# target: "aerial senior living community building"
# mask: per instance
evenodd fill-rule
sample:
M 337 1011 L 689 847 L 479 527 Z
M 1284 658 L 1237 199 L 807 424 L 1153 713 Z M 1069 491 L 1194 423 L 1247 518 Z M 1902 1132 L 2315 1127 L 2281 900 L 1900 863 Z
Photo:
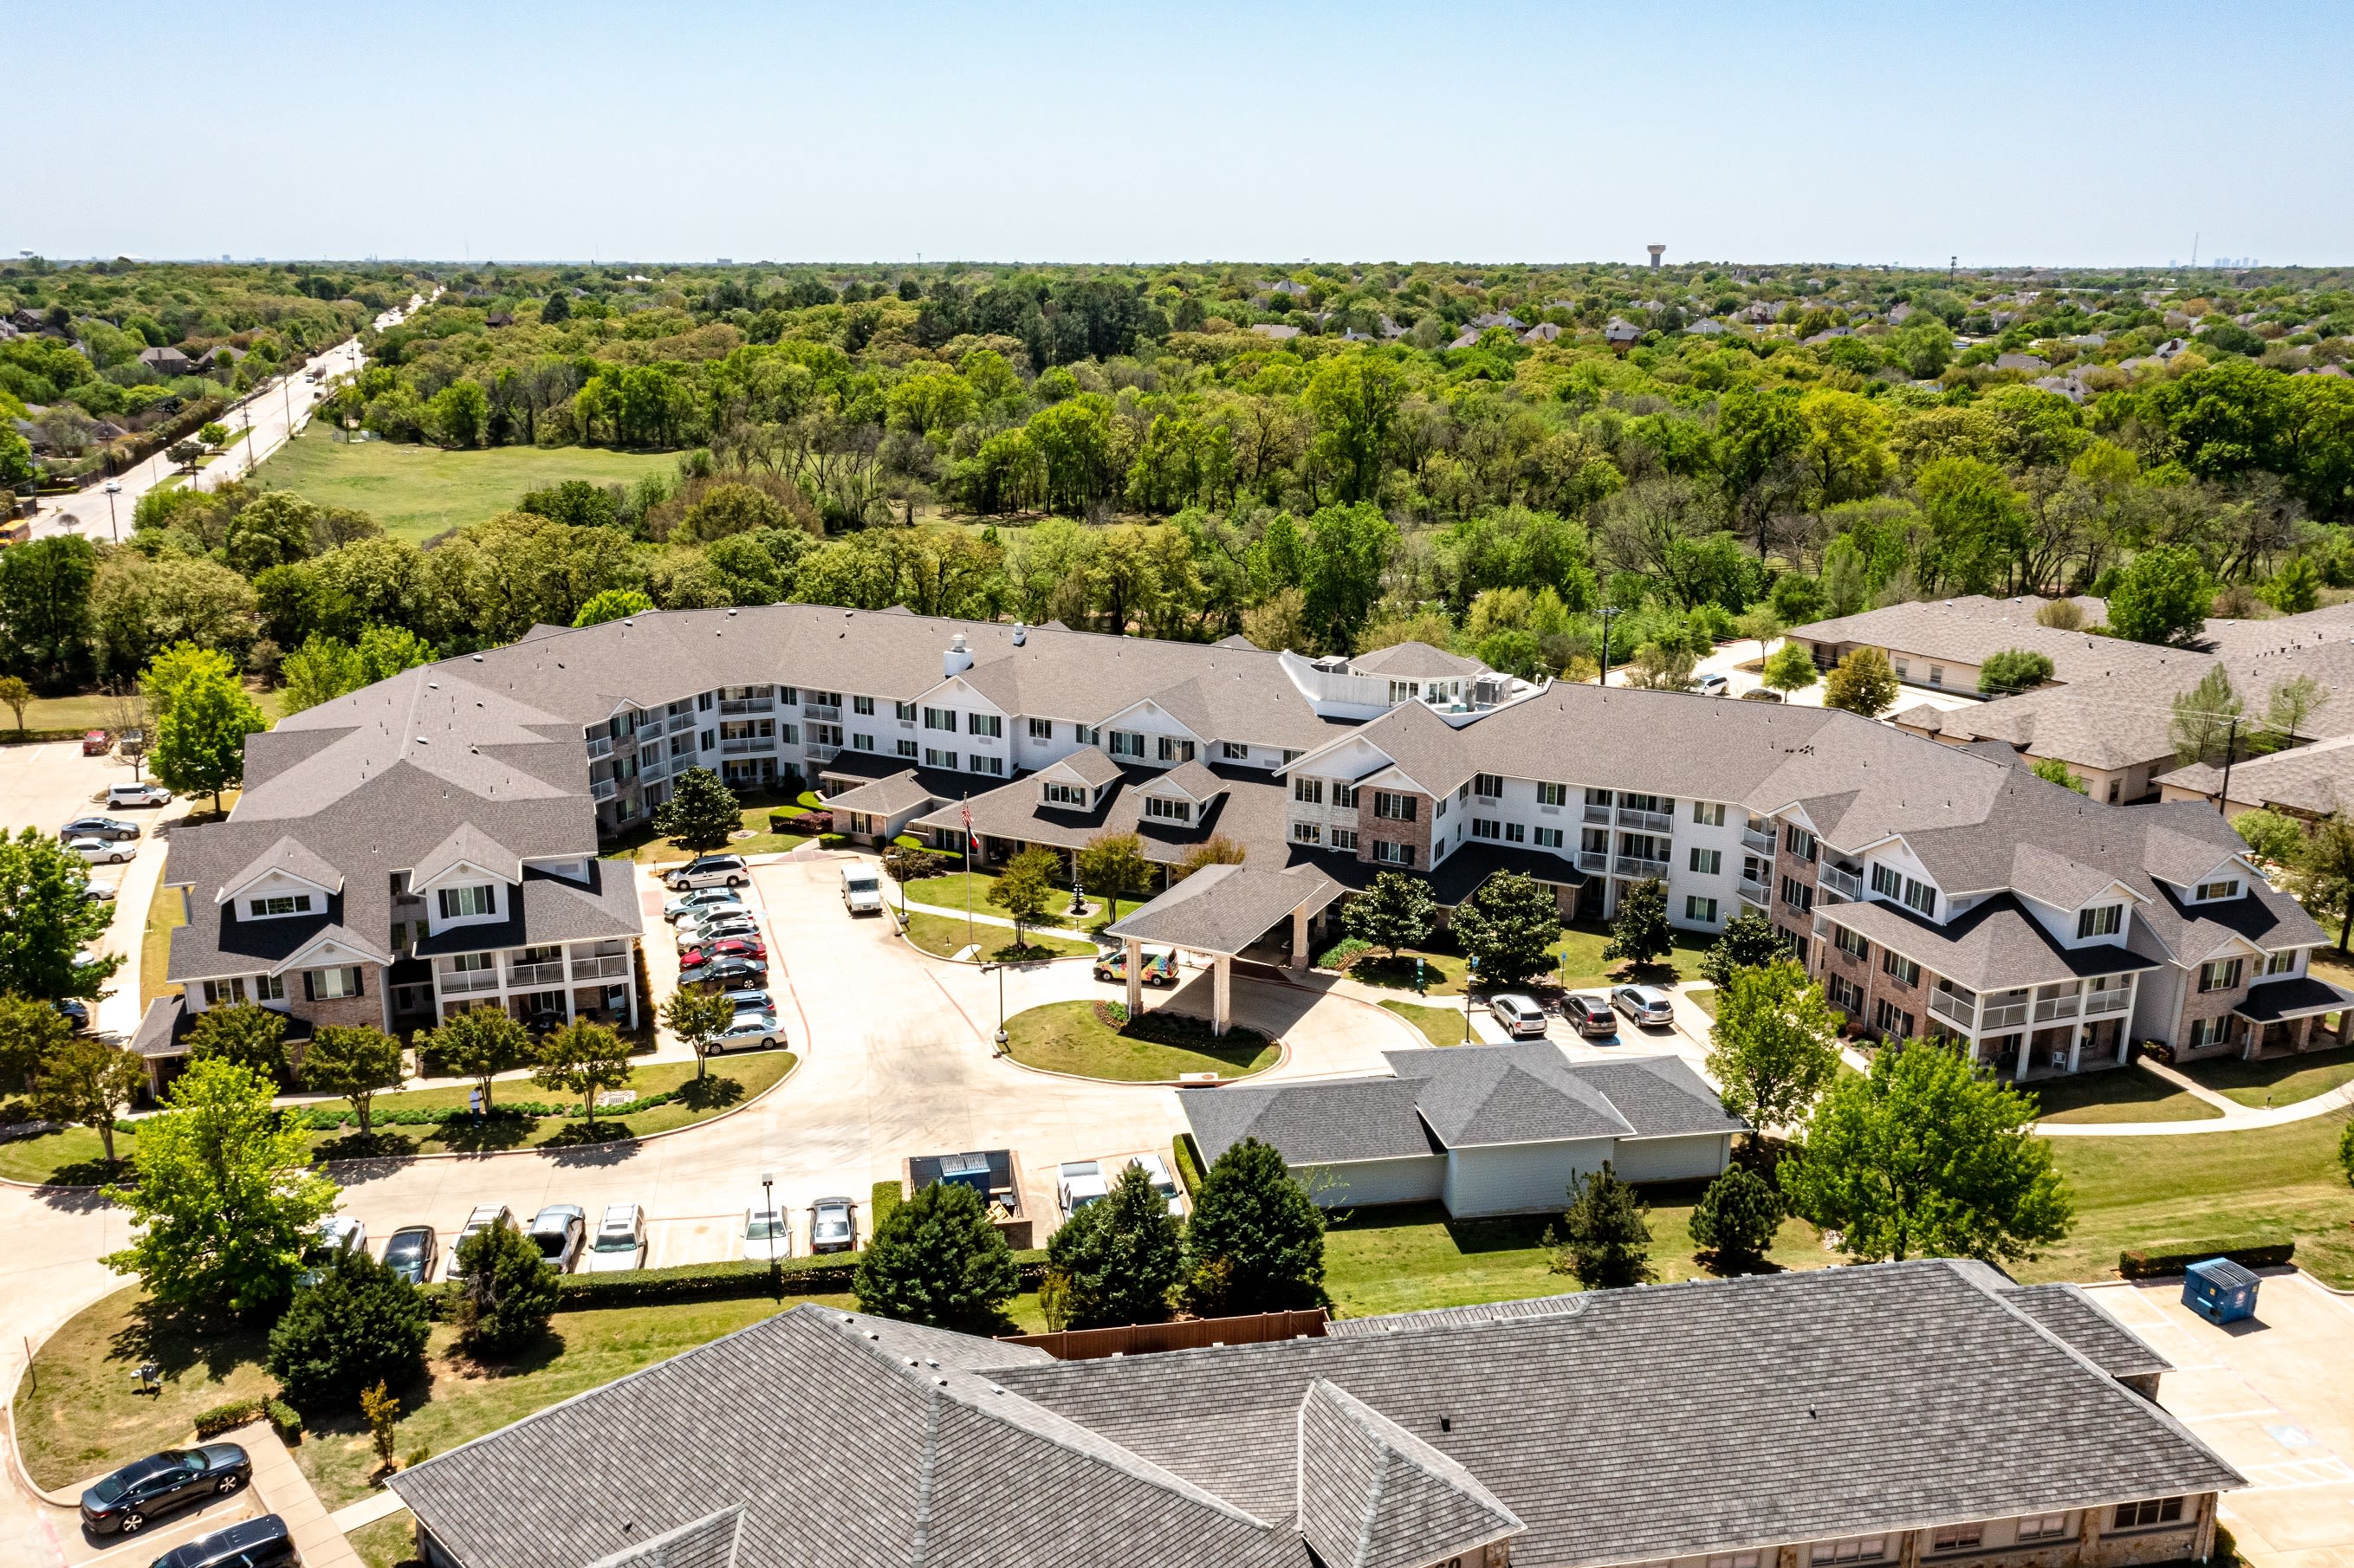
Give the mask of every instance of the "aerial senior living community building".
M 1612 1291 L 1333 1322 L 1327 1336 L 1089 1361 L 807 1304 L 520 1420 L 392 1477 L 429 1568 L 811 1568 L 886 1563 L 948 1568 L 2105 1568 L 2207 1559 L 2214 1550 L 2217 1496 L 2243 1478 L 2154 1401 L 2167 1362 L 2072 1285 L 2023 1287 L 1974 1261 L 1916 1261 Z
M 226 999 L 282 1007 L 301 1023 L 360 1020 L 407 1029 L 486 1002 L 528 1016 L 635 1016 L 636 915 L 627 862 L 599 859 L 599 839 L 647 818 L 686 767 L 714 766 L 735 785 L 809 780 L 864 839 L 914 831 L 961 848 L 967 812 L 983 863 L 1034 843 L 1071 854 L 1105 830 L 1134 831 L 1163 866 L 1214 834 L 1239 842 L 1255 872 L 1310 868 L 1345 892 L 1392 868 L 1426 876 L 1450 906 L 1502 870 L 1550 885 L 1565 913 L 1606 916 L 1638 879 L 1660 878 L 1675 924 L 1714 931 L 1744 907 L 1768 912 L 1845 1011 L 1882 1034 L 1945 1034 L 2012 1076 L 2115 1063 L 2131 1036 L 2204 1053 L 2298 1044 L 2341 994 L 2305 973 L 2320 931 L 2250 863 L 2229 825 L 2195 802 L 2115 809 L 2035 779 L 1999 742 L 1953 747 L 1836 711 L 1518 680 L 1417 643 L 1344 660 L 1263 652 L 1236 638 L 1208 646 L 799 605 L 646 614 L 579 630 L 542 627 L 516 644 L 417 669 L 289 718 L 249 746 L 247 789 L 228 822 L 175 832 L 165 880 L 186 901 L 168 975 L 186 991 L 152 1007 L 135 1043 L 164 1073 L 193 1015 Z

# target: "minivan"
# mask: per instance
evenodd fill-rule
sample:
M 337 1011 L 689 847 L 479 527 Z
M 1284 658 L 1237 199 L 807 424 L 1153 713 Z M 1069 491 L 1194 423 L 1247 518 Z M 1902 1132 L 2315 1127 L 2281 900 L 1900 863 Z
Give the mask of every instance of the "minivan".
M 1606 993 L 1571 993 L 1563 999 L 1564 1015 L 1583 1037 L 1611 1038 L 1617 1035 L 1617 1020 L 1610 999 Z
M 748 880 L 748 867 L 741 856 L 730 854 L 701 857 L 666 874 L 664 881 L 674 891 L 712 886 L 740 886 Z
M 150 1568 L 278 1568 L 299 1562 L 290 1529 L 281 1516 L 270 1513 L 198 1537 L 156 1558 Z
M 1488 1006 L 1491 1014 L 1510 1036 L 1516 1038 L 1544 1036 L 1547 1022 L 1543 1011 L 1533 999 L 1524 994 L 1506 992 L 1490 997 Z
M 847 910 L 853 915 L 881 914 L 885 907 L 880 889 L 879 872 L 874 866 L 860 863 L 844 866 L 841 874 L 841 893 Z

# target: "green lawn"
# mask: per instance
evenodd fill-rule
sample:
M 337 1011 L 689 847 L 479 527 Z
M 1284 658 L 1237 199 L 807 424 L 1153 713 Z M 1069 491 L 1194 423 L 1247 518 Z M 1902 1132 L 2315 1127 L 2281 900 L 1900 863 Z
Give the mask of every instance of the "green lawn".
M 1222 1042 L 1210 1037 L 1207 1021 L 1149 1010 L 1141 1027 L 1151 1039 L 1116 1033 L 1096 1015 L 1094 1001 L 1080 1001 L 1048 1004 L 1014 1014 L 1006 1021 L 1009 1054 L 1017 1061 L 1034 1067 L 1113 1081 L 1172 1083 L 1187 1073 L 1216 1073 L 1228 1077 L 1243 1076 L 1272 1065 L 1280 1054 L 1278 1046 L 1264 1035 L 1236 1025 Z
M 2200 1120 L 2221 1118 L 2221 1112 L 2157 1075 L 2134 1066 L 2031 1082 L 2019 1087 L 2041 1105 L 2040 1118 L 2060 1123 L 2090 1123 Z
M 2354 1050 L 2337 1048 L 2274 1057 L 2253 1063 L 2227 1058 L 2182 1065 L 2181 1071 L 2205 1086 L 2243 1104 L 2256 1107 L 2290 1105 L 2326 1092 L 2354 1077 Z
M 1460 1010 L 1419 1005 L 1395 1001 L 1384 1001 L 1380 1005 L 1405 1019 L 1418 1028 L 1433 1045 L 1450 1046 L 1464 1044 L 1467 1037 L 1464 1013 Z
M 917 879 L 903 885 L 907 901 L 954 911 L 965 910 L 969 883 L 972 913 L 1007 917 L 1005 911 L 989 901 L 989 892 L 995 878 L 986 874 L 957 872 Z M 1069 895 L 1067 886 L 1049 904 L 1044 923 L 1067 928 L 1069 924 L 1063 912 L 1068 908 Z
M 590 1140 L 588 1129 L 576 1116 L 541 1118 L 535 1122 L 493 1120 L 478 1128 L 466 1122 L 401 1128 L 379 1124 L 372 1141 L 362 1141 L 355 1128 L 310 1133 L 313 1154 L 332 1158 L 454 1151 L 486 1152 L 516 1148 L 578 1145 Z M 744 1053 L 712 1059 L 709 1087 L 693 1103 L 683 1099 L 634 1114 L 609 1111 L 598 1116 L 593 1139 L 605 1141 L 663 1131 L 709 1118 L 764 1091 L 790 1072 L 798 1058 L 789 1051 Z M 109 1179 L 98 1134 L 84 1128 L 73 1128 L 0 1143 L 0 1178 L 89 1185 Z M 376 1110 L 454 1108 L 467 1104 L 467 1088 L 450 1087 L 378 1096 Z M 648 1063 L 633 1068 L 631 1086 L 645 1095 L 677 1087 L 695 1075 L 693 1063 Z M 495 1084 L 493 1100 L 532 1100 L 557 1104 L 564 1098 L 518 1079 Z M 136 1137 L 116 1133 L 118 1156 L 130 1159 Z M 349 1108 L 338 1100 L 322 1108 Z
M 628 483 L 648 472 L 673 473 L 677 463 L 675 454 L 620 452 L 592 448 L 546 449 L 504 447 L 471 451 L 446 451 L 428 446 L 380 441 L 355 443 L 334 442 L 317 429 L 285 446 L 260 467 L 259 480 L 267 486 L 292 491 L 317 503 L 352 508 L 368 514 L 394 535 L 421 541 L 449 529 L 472 524 L 514 506 L 525 493 L 571 480 Z
M 748 855 L 787 852 L 809 842 L 811 834 L 769 832 L 769 812 L 779 808 L 771 803 L 744 806 L 740 812 L 741 830 L 752 836 L 731 841 L 724 853 Z M 642 826 L 616 840 L 608 840 L 601 848 L 608 854 L 625 853 L 637 862 L 649 866 L 680 863 L 692 858 L 691 853 L 655 834 L 651 827 Z
M 143 934 L 139 963 L 142 1013 L 158 997 L 178 990 L 167 980 L 171 932 L 186 923 L 184 900 L 179 889 L 159 885 L 154 889 Z
M 23 726 L 29 731 L 86 731 L 91 729 L 112 730 L 117 723 L 116 699 L 103 694 L 93 693 L 51 697 L 35 697 L 27 705 Z M 249 685 L 247 694 L 273 723 L 282 715 L 283 689 L 263 690 Z M 15 717 L 13 712 L 0 712 L 0 739 L 14 734 Z
M 2074 1233 L 2042 1258 L 2010 1266 L 2015 1276 L 2031 1280 L 2099 1278 L 2115 1271 L 2119 1252 L 2127 1248 L 2295 1238 L 2297 1263 L 2337 1287 L 2354 1287 L 2354 1192 L 2334 1158 L 2346 1118 L 2331 1114 L 2265 1129 L 2147 1138 L 2064 1138 L 2049 1140 L 2055 1162 L 2072 1186 L 2079 1214 Z
M 1013 927 L 976 921 L 969 928 L 963 918 L 928 914 L 918 910 L 909 912 L 905 931 L 909 940 L 921 950 L 943 958 L 952 957 L 972 942 L 981 945 L 983 958 L 1011 961 L 1093 954 L 1097 950 L 1093 943 L 1032 928 L 1024 931 L 1023 947 L 1015 948 Z
M 414 1517 L 406 1509 L 346 1533 L 345 1540 L 367 1568 L 395 1568 L 401 1563 L 418 1561 L 414 1535 Z
M 1677 929 L 1673 950 L 1662 964 L 1629 969 L 1624 965 L 1606 965 L 1600 955 L 1611 938 L 1607 928 L 1596 924 L 1584 923 L 1565 928 L 1562 941 L 1553 948 L 1554 968 L 1536 980 L 1578 989 L 1628 980 L 1659 984 L 1698 975 L 1698 964 L 1713 939 Z M 1360 959 L 1351 970 L 1352 977 L 1368 984 L 1404 989 L 1416 987 L 1416 958 L 1422 959 L 1425 995 L 1461 995 L 1467 972 L 1466 957 L 1447 939 L 1421 948 L 1403 949 L 1395 959 L 1378 954 Z
M 1541 1244 L 1543 1234 L 1558 1216 L 1542 1215 L 1454 1222 L 1436 1203 L 1365 1210 L 1337 1218 L 1326 1239 L 1327 1285 L 1336 1315 L 1354 1317 L 1562 1293 L 1579 1288 L 1574 1277 L 1549 1272 L 1551 1255 Z M 1687 1279 L 1708 1273 L 1694 1256 L 1688 1219 L 1705 1184 L 1681 1183 L 1648 1190 L 1652 1264 L 1662 1280 Z M 1803 1221 L 1788 1220 L 1782 1226 L 1771 1259 L 1786 1268 L 1815 1267 L 1838 1262 Z

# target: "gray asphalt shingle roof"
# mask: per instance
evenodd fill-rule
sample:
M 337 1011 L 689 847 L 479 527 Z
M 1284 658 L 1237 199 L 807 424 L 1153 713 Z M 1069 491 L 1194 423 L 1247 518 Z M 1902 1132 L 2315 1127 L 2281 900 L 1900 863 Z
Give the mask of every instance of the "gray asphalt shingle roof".
M 1215 864 L 1204 867 L 1103 931 L 1106 937 L 1228 955 L 1238 953 L 1304 906 L 1313 914 L 1339 897 L 1344 889 L 1311 865 L 1279 871 L 1263 871 L 1242 864 Z
M 1440 1150 L 1416 1108 L 1421 1085 L 1406 1080 L 1373 1078 L 1261 1086 L 1246 1084 L 1179 1092 L 1179 1103 L 1204 1161 L 1214 1161 L 1229 1148 L 1251 1137 L 1278 1149 L 1290 1164 L 1306 1166 L 1431 1155 Z
M 1449 1148 L 1618 1137 L 1635 1129 L 1601 1090 L 1551 1042 L 1534 1041 L 1508 1045 L 1473 1045 L 1388 1052 L 1385 1058 L 1398 1077 L 1418 1083 L 1417 1107 L 1437 1136 Z
M 1519 1532 L 1521 1520 L 1461 1465 L 1325 1378 L 1311 1380 L 1299 1413 L 1299 1531 L 1325 1568 L 1417 1568 L 1443 1556 Z
M 2009 1304 L 2115 1378 L 2154 1376 L 2173 1370 L 2171 1362 L 2112 1316 L 2077 1284 L 2055 1283 L 2021 1287 L 2010 1292 Z

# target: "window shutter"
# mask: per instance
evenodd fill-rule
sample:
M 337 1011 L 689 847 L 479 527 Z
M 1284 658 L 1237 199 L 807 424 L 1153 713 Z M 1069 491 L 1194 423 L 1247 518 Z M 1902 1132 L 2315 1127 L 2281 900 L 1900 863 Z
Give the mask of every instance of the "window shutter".
M 305 969 L 302 973 L 303 990 L 306 1001 L 317 1001 L 316 991 L 315 971 Z
M 365 995 L 364 977 L 365 973 L 364 966 L 350 966 L 349 972 L 350 980 L 348 993 L 351 997 L 357 998 Z

